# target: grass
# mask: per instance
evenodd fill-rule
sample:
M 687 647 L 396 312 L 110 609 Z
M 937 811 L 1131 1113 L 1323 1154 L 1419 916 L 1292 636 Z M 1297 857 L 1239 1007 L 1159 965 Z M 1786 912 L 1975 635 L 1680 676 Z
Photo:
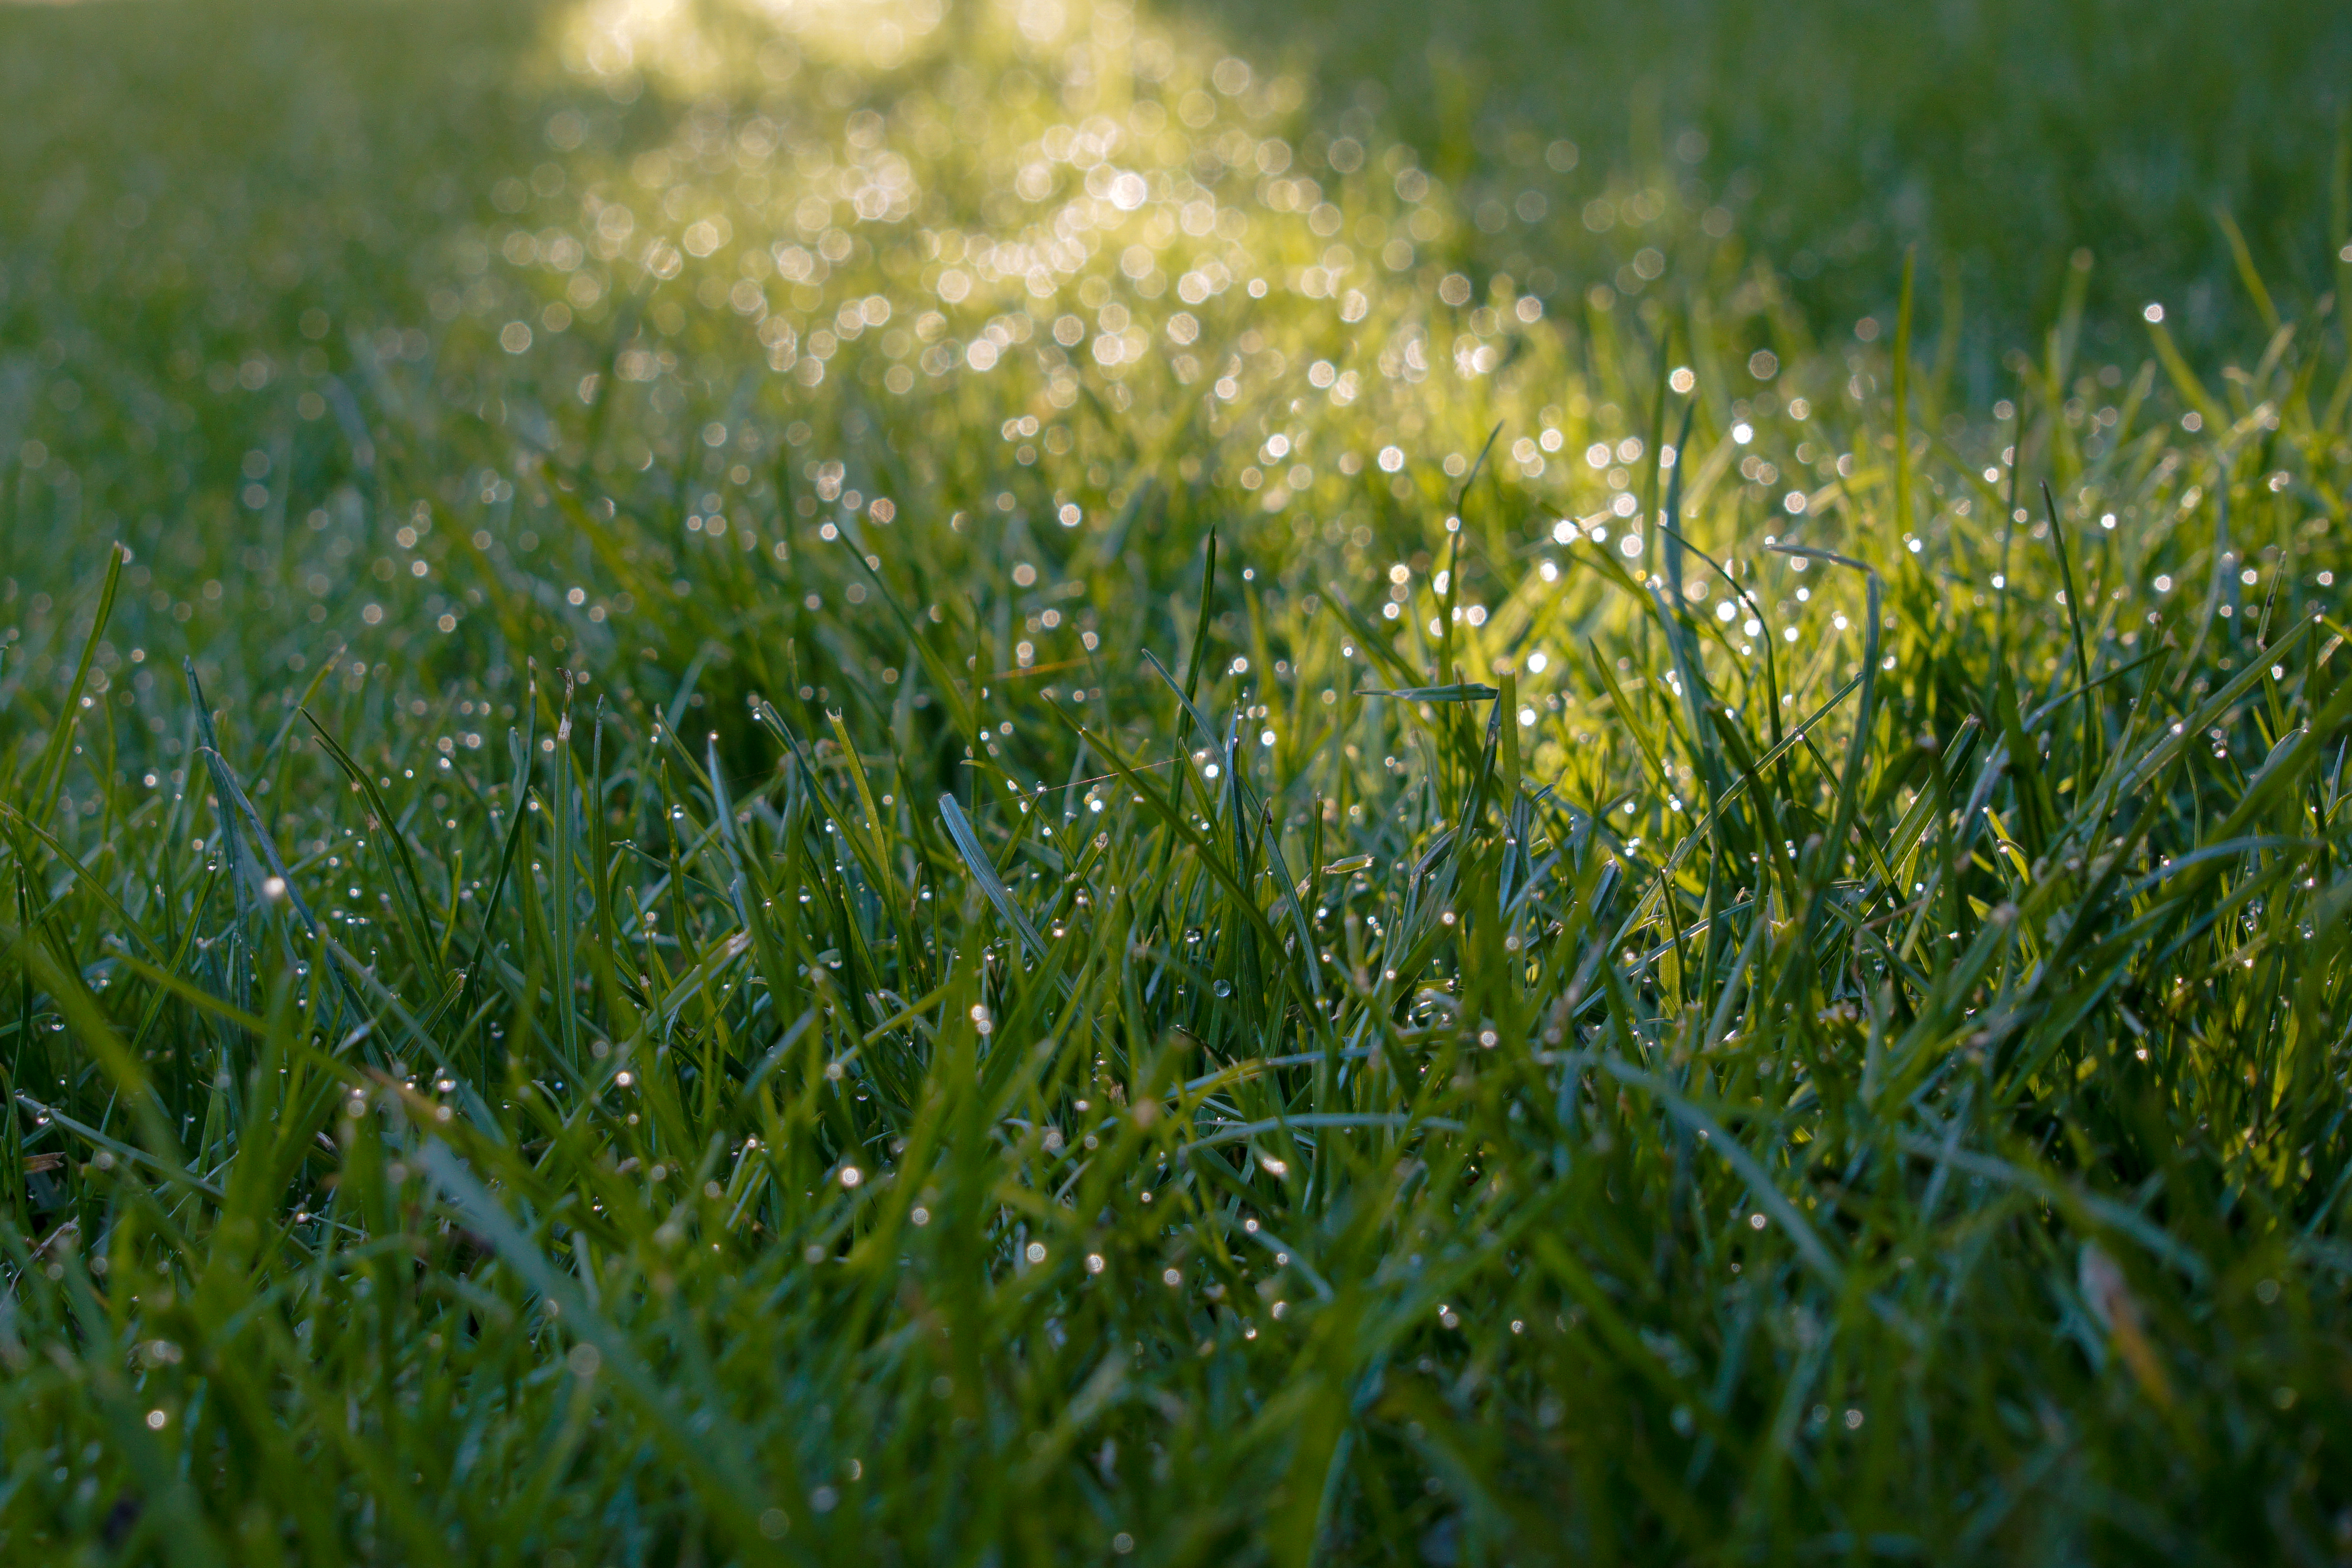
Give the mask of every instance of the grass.
M 49 103 L 0 227 L 0 1050 L 15 1107 L 0 1166 L 0 1540 L 50 1562 L 1581 1561 L 2335 1561 L 2352 1552 L 2352 1265 L 2343 595 L 2352 376 L 2333 296 L 2242 273 L 2255 353 L 2184 356 L 2163 321 L 2095 316 L 2085 258 L 2031 352 L 1975 364 L 1958 309 L 1903 270 L 1864 321 L 1804 308 L 1732 207 L 1639 163 L 1528 174 L 1534 216 L 1489 235 L 1462 182 L 1189 22 L 1076 5 L 1061 13 L 820 13 L 786 38 L 718 7 L 616 27 L 612 12 L 363 10 L 226 30 L 205 10 L 0 16 L 19 102 Z M 96 94 L 25 63 L 148 29 Z M 1640 221 L 1599 238 L 1554 220 L 1601 198 Z
M 1960 289 L 1973 315 L 1969 347 L 1996 365 L 2001 350 L 2032 338 L 2062 309 L 2074 250 L 2095 251 L 2089 321 L 2104 353 L 2123 353 L 2131 315 L 2148 297 L 2170 294 L 2175 331 L 2219 354 L 2235 352 L 2262 324 L 2235 278 L 2233 243 L 2213 215 L 2230 212 L 2264 274 L 2314 297 L 2328 289 L 2329 163 L 2346 109 L 2352 23 L 2340 7 L 2210 0 L 2149 9 L 2106 0 L 1968 0 L 1888 18 L 1879 6 L 1830 0 L 1772 7 L 1710 0 L 1609 7 L 1498 0 L 1465 5 L 1303 0 L 1275 12 L 1219 0 L 1188 2 L 1310 76 L 1328 100 L 1375 102 L 1405 138 L 1461 174 L 1469 210 L 1517 196 L 1512 144 L 1567 136 L 1600 168 L 1628 162 L 1673 166 L 1696 149 L 1698 174 L 1719 183 L 1744 167 L 1759 183 L 1743 226 L 1769 241 L 1795 296 L 1818 318 L 1853 317 L 1890 304 L 1905 248 L 1918 245 L 1930 294 Z

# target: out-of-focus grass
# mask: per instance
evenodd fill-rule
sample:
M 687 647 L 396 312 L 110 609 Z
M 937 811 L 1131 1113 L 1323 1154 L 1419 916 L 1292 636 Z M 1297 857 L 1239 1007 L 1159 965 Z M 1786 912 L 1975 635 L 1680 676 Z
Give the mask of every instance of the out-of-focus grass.
M 2095 317 L 2080 264 L 2031 353 L 1979 364 L 1936 301 L 1854 320 L 1800 309 L 1737 196 L 1538 148 L 1502 230 L 1481 226 L 1486 154 L 1449 170 L 1223 38 L 1100 5 L 813 11 L 776 27 L 722 6 L 257 13 L 127 8 L 0 17 L 13 98 L 0 279 L 0 1058 L 7 1068 L 0 1533 L 56 1561 L 1552 1560 L 1789 1557 L 2328 1559 L 2349 1539 L 2342 660 L 2347 375 L 2339 321 L 2294 279 L 2245 295 L 2279 325 L 2200 376 L 2158 322 Z M 104 41 L 110 88 L 65 72 Z
M 1329 101 L 1366 100 L 1476 196 L 1507 206 L 1523 183 L 1515 176 L 1553 137 L 1573 139 L 1600 167 L 1675 168 L 1723 186 L 1744 171 L 1757 193 L 1744 229 L 1763 239 L 1810 310 L 1850 318 L 1889 304 L 1903 247 L 1921 244 L 1935 293 L 1947 277 L 1963 291 L 1989 357 L 2037 330 L 2062 307 L 2071 253 L 2087 247 L 2099 259 L 2090 293 L 2095 329 L 2116 328 L 2148 298 L 2173 295 L 2176 330 L 2222 353 L 2260 328 L 2262 317 L 2234 282 L 2236 260 L 2217 211 L 2231 215 L 2264 274 L 2314 297 L 2329 289 L 2330 164 L 2352 92 L 2352 15 L 2340 5 L 2211 0 L 2153 6 L 2103 0 L 1977 0 L 1901 7 L 1827 0 L 1770 5 L 1709 0 L 1608 7 L 1504 0 L 1432 4 L 1309 1 L 1272 8 L 1197 0 L 1184 6 L 1311 76 Z

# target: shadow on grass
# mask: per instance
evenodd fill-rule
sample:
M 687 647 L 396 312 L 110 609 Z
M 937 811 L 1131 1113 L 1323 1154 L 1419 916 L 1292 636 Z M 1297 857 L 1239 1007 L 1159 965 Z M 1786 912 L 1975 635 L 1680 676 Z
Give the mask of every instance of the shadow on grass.
M 1667 166 L 1722 186 L 1739 170 L 1754 174 L 1761 224 L 1746 226 L 1817 309 L 1853 312 L 1885 305 L 1905 243 L 1958 266 L 1972 310 L 1990 310 L 1996 336 L 2018 342 L 2053 313 L 2072 251 L 2094 249 L 2093 317 L 2126 315 L 2150 297 L 2168 298 L 2190 335 L 2206 342 L 2253 323 L 2216 209 L 2234 215 L 2272 290 L 2310 298 L 2329 289 L 2332 252 L 2347 237 L 2329 187 L 2341 114 L 2352 95 L 2352 8 L 2313 1 L 2195 0 L 2154 6 L 2107 0 L 1960 0 L 1897 7 L 1855 0 L 1666 0 L 1634 5 L 1555 0 L 1160 0 L 1157 9 L 1208 24 L 1261 64 L 1276 63 L 1311 79 L 1326 106 L 1362 105 L 1422 152 L 1433 169 L 1508 204 L 1516 167 L 1532 166 L 1552 138 L 1573 139 L 1588 171 Z

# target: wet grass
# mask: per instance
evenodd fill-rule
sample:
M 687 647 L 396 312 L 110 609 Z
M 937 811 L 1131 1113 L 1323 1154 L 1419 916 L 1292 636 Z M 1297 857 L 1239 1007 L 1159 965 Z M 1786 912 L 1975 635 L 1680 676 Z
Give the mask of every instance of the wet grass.
M 428 114 L 383 12 L 212 44 L 159 21 L 154 59 L 180 50 L 263 121 L 227 159 L 152 93 L 55 116 L 7 219 L 0 286 L 0 1056 L 14 1106 L 0 1162 L 0 1539 L 54 1562 L 1561 1561 L 2335 1561 L 2352 1550 L 2345 616 L 2352 383 L 2334 301 L 2235 279 L 2268 331 L 2245 357 L 2192 365 L 2154 315 L 2099 336 L 2078 260 L 2049 331 L 1979 399 L 1956 314 L 1899 272 L 1868 321 L 1810 317 L 1715 195 L 1640 165 L 1528 174 L 1532 217 L 1493 234 L 1414 155 L 1208 39 L 1102 7 L 1047 30 L 957 13 L 884 63 L 875 32 L 780 43 L 728 18 L 625 42 L 563 12 L 449 26 L 450 97 Z M 1601 198 L 1637 217 L 1599 261 L 1542 226 Z M 318 89 L 292 104 L 232 90 L 280 66 Z

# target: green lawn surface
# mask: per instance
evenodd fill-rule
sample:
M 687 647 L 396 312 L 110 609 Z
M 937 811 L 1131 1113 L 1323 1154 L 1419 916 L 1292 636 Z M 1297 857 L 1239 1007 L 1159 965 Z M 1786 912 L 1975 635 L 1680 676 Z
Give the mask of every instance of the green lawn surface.
M 499 5 L 102 1 L 0 11 L 0 1557 L 52 1563 L 2352 1562 L 2352 903 L 2345 495 L 2352 472 L 2345 16 L 2322 5 L 1469 7 L 685 0 Z

